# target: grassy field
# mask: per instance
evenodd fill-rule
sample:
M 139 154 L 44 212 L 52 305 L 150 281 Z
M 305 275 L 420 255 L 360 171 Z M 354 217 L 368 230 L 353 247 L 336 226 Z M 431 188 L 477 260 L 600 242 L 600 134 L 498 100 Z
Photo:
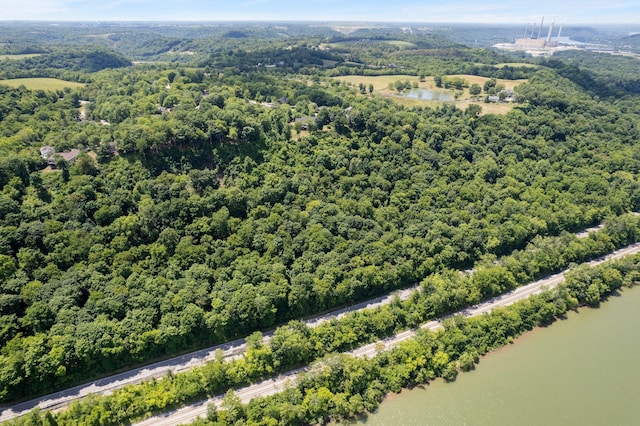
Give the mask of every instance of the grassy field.
M 381 43 L 383 43 L 391 45 L 398 47 L 405 48 L 411 47 L 415 47 L 417 46 L 413 43 L 405 41 L 397 40 L 391 40 L 389 41 L 381 41 Z
M 352 75 L 348 76 L 343 76 L 335 77 L 335 79 L 349 83 L 350 83 L 357 87 L 362 82 L 367 86 L 372 83 L 374 87 L 374 91 L 378 91 L 387 90 L 389 83 L 393 83 L 398 80 L 403 81 L 407 80 L 412 83 L 420 81 L 417 76 L 405 75 L 394 75 L 372 76 L 365 76 Z M 420 87 L 423 87 L 424 83 L 420 83 Z
M 6 60 L 4 59 L 11 60 L 17 60 L 39 56 L 42 54 L 0 54 L 0 60 Z
M 370 40 L 366 43 L 377 44 L 386 44 L 394 46 L 401 48 L 405 48 L 416 47 L 414 43 L 409 42 L 400 40 Z M 321 47 L 334 47 L 350 46 L 355 43 L 352 41 L 346 41 L 344 42 L 336 42 L 332 43 L 322 44 Z
M 515 63 L 506 63 L 496 64 L 495 67 L 498 68 L 502 68 L 508 66 L 516 68 L 520 67 L 533 68 L 540 68 L 540 66 L 535 64 L 525 63 L 517 63 L 513 62 Z
M 412 84 L 417 83 L 419 88 L 431 90 L 443 90 L 436 87 L 433 77 L 427 77 L 422 83 L 417 76 L 405 75 L 363 76 L 352 75 L 336 77 L 334 78 L 340 81 L 349 84 L 357 88 L 361 82 L 368 87 L 371 83 L 374 88 L 374 94 L 389 97 L 399 104 L 407 106 L 424 105 L 435 107 L 442 105 L 442 101 L 433 100 L 413 99 L 399 96 L 396 90 L 389 90 L 389 83 L 393 84 L 397 81 L 408 81 Z M 477 104 L 481 106 L 483 114 L 504 114 L 513 109 L 513 103 L 486 103 L 482 100 L 476 100 L 472 99 L 467 88 L 460 92 L 458 100 L 450 102 L 460 109 L 464 109 L 470 104 Z M 467 81 L 469 85 L 476 84 L 483 86 L 485 82 L 490 79 L 484 77 L 469 75 L 451 75 L 445 77 L 452 78 L 459 77 Z M 511 89 L 527 80 L 511 80 L 497 79 L 497 84 L 503 84 L 506 89 Z M 455 91 L 451 89 L 450 93 L 453 94 Z M 480 96 L 483 100 L 484 95 Z
M 467 81 L 470 85 L 475 83 L 483 86 L 484 84 L 489 78 L 471 75 L 458 74 L 460 75 L 455 75 L 447 76 L 445 77 L 453 78 L 458 77 L 463 79 Z M 498 84 L 503 84 L 506 89 L 512 89 L 516 86 L 527 81 L 526 79 L 522 80 L 516 80 L 496 79 Z
M 512 103 L 486 103 L 481 100 L 476 101 L 468 100 L 462 100 L 446 102 L 434 100 L 425 100 L 415 99 L 398 96 L 393 96 L 389 94 L 383 96 L 389 96 L 394 102 L 407 107 L 418 106 L 423 106 L 427 105 L 433 108 L 443 105 L 445 103 L 454 104 L 458 109 L 465 110 L 470 104 L 475 104 L 481 107 L 482 111 L 480 115 L 493 114 L 498 114 L 502 115 L 507 113 L 513 109 L 515 105 Z
M 53 78 L 21 78 L 15 79 L 0 80 L 0 84 L 16 88 L 22 85 L 31 90 L 61 90 L 67 87 L 72 88 L 83 87 L 84 83 L 71 82 Z

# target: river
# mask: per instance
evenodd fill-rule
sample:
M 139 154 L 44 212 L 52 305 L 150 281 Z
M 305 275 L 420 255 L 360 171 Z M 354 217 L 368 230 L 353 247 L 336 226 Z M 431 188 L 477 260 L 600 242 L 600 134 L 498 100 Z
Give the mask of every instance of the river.
M 557 321 L 549 327 L 527 333 L 512 344 L 483 357 L 474 371 L 459 374 L 455 383 L 445 383 L 440 379 L 427 386 L 389 396 L 381 405 L 378 412 L 359 422 L 368 426 L 428 425 L 637 425 L 640 421 L 640 364 L 637 359 L 640 352 L 640 288 L 635 287 L 610 298 L 597 309 L 582 308 L 578 313 L 570 313 L 567 319 Z

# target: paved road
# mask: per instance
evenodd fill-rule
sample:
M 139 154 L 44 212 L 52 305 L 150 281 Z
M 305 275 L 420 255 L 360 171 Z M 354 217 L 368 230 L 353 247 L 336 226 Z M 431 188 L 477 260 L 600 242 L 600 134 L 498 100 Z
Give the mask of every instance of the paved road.
M 469 317 L 479 316 L 498 307 L 508 306 L 518 301 L 552 288 L 564 281 L 564 271 L 519 288 L 490 300 L 455 313 Z M 167 426 L 190 422 L 197 418 L 206 416 L 208 403 L 220 406 L 222 396 L 214 398 L 194 404 L 160 416 L 150 418 L 136 425 L 141 426 Z M 294 386 L 297 375 L 305 368 L 289 372 L 276 378 L 237 390 L 236 394 L 244 404 L 257 396 L 268 396 L 278 392 L 289 386 Z M 360 357 L 372 357 L 381 350 L 389 349 L 415 336 L 416 330 L 407 330 L 380 342 L 369 344 L 348 352 L 352 355 Z M 640 242 L 614 252 L 604 257 L 588 262 L 589 266 L 595 266 L 608 261 L 640 252 Z M 420 326 L 421 329 L 436 330 L 442 328 L 442 321 L 453 315 L 449 315 L 440 319 L 428 322 Z
M 185 371 L 197 366 L 203 365 L 219 356 L 228 360 L 242 356 L 246 349 L 245 339 L 240 339 L 201 350 L 107 377 L 25 402 L 3 409 L 0 415 L 0 422 L 14 418 L 24 414 L 33 408 L 38 407 L 43 410 L 52 410 L 64 407 L 73 401 L 94 394 L 107 395 L 120 388 L 154 378 L 164 377 L 170 370 L 175 373 Z M 314 327 L 324 322 L 335 318 L 339 319 L 350 312 L 365 309 L 370 309 L 391 303 L 396 296 L 405 301 L 417 287 L 397 291 L 390 294 L 311 318 L 303 321 L 310 327 Z M 268 340 L 273 335 L 273 331 L 266 331 L 263 339 Z
M 180 372 L 202 365 L 220 356 L 226 359 L 232 359 L 241 356 L 246 350 L 245 339 L 240 339 L 201 350 L 117 374 L 28 401 L 3 409 L 0 413 L 0 422 L 8 420 L 24 414 L 37 406 L 42 410 L 50 410 L 62 408 L 75 400 L 85 397 L 90 394 L 98 394 L 107 395 L 118 389 L 130 384 L 135 384 L 153 378 L 164 377 L 169 371 Z M 334 318 L 338 319 L 350 312 L 365 309 L 370 309 L 389 304 L 397 297 L 401 300 L 407 300 L 419 286 L 415 286 L 407 289 L 396 291 L 390 294 L 311 318 L 303 320 L 308 326 L 312 327 Z M 272 337 L 273 331 L 264 332 L 265 341 Z M 582 232 L 597 230 L 600 227 L 594 227 Z
M 224 396 L 218 396 L 213 398 L 183 407 L 168 413 L 155 417 L 150 418 L 136 424 L 138 426 L 145 426 L 149 425 L 158 426 L 170 426 L 192 422 L 199 417 L 206 417 L 206 415 L 209 404 L 220 407 Z M 247 403 L 252 399 L 259 396 L 268 396 L 283 391 L 286 387 L 295 386 L 297 375 L 301 372 L 306 370 L 306 368 L 300 368 L 254 385 L 237 390 L 236 394 L 240 399 L 242 403 Z

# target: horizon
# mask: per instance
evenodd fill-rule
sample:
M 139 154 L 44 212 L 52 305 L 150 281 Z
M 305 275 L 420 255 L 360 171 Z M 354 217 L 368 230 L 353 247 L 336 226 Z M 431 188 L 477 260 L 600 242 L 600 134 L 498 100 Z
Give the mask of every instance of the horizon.
M 281 24 L 336 25 L 377 25 L 382 26 L 387 25 L 391 26 L 412 25 L 434 25 L 438 26 L 453 25 L 458 25 L 462 26 L 473 25 L 492 27 L 520 27 L 526 24 L 530 25 L 534 24 L 539 25 L 541 21 L 522 21 L 487 23 L 489 22 L 429 21 L 381 21 L 336 20 L 315 20 L 293 19 L 270 20 L 246 19 L 220 19 L 216 20 L 162 19 L 83 19 L 73 20 L 51 19 L 0 19 L 0 24 L 48 24 L 52 25 L 67 24 L 93 24 L 97 25 L 106 24 L 187 24 L 191 25 L 232 24 Z M 603 26 L 621 25 L 630 26 L 637 26 L 639 30 L 635 33 L 640 34 L 640 22 L 636 23 L 620 22 L 579 22 L 569 23 L 556 21 L 556 26 L 563 24 L 565 28 L 570 27 Z M 547 28 L 550 23 L 545 16 L 544 27 Z
M 25 0 L 17 4 L 8 0 L 0 0 L 0 4 L 5 6 L 0 22 L 186 22 L 288 22 L 331 23 L 375 23 L 398 24 L 403 23 L 426 24 L 459 24 L 516 25 L 539 22 L 544 15 L 549 23 L 556 16 L 556 22 L 562 22 L 566 25 L 640 25 L 640 5 L 630 0 L 612 0 L 606 3 L 593 0 L 568 0 L 561 2 L 550 0 L 541 0 L 533 5 L 523 1 L 491 0 L 480 4 L 472 0 L 459 0 L 446 4 L 430 0 L 400 0 L 390 4 L 381 0 L 355 0 L 346 4 L 337 0 L 310 0 L 300 3 L 289 0 L 241 0 L 237 2 L 221 1 L 185 0 L 178 4 L 164 0 L 84 0 Z

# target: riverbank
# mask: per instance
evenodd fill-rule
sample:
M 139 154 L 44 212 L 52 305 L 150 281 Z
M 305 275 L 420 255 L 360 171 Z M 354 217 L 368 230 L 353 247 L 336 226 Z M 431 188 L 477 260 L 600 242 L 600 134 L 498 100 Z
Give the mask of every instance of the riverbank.
M 455 382 L 449 384 L 440 378 L 428 384 L 387 396 L 375 414 L 371 414 L 357 423 L 372 426 L 398 424 L 409 425 L 448 424 L 501 425 L 524 424 L 568 425 L 597 424 L 634 424 L 640 416 L 640 408 L 636 403 L 636 387 L 640 380 L 640 371 L 636 355 L 640 349 L 636 326 L 640 318 L 640 288 L 632 287 L 613 294 L 597 308 L 584 307 L 568 313 L 566 319 L 558 320 L 549 327 L 539 327 L 518 337 L 512 345 L 506 345 L 483 356 L 475 370 L 460 374 Z

